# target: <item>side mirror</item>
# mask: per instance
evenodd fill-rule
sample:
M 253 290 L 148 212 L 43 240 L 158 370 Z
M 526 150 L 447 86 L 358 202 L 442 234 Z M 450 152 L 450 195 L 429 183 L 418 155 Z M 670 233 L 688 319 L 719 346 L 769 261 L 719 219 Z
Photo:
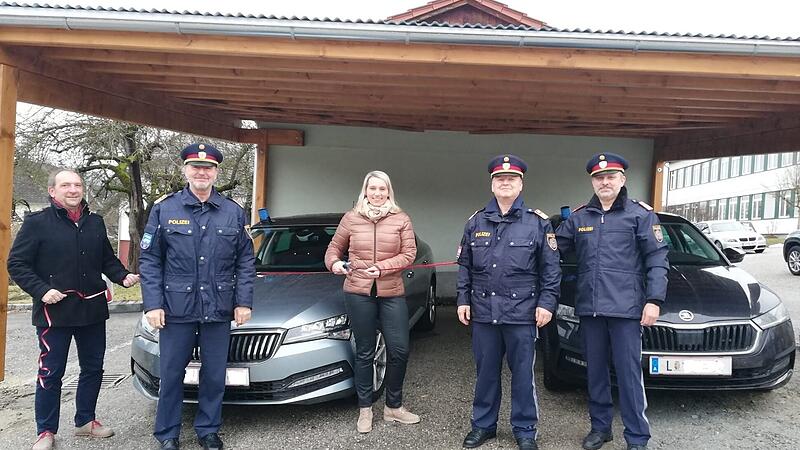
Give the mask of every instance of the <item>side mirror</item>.
M 723 252 L 728 259 L 732 263 L 737 263 L 743 260 L 746 253 L 742 250 L 737 248 L 730 247 L 724 249 Z

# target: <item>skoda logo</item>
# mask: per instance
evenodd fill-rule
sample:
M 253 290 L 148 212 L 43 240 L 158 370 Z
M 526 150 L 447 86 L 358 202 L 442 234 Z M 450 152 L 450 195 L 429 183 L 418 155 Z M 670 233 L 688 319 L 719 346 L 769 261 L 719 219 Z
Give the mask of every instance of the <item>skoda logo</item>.
M 691 311 L 687 310 L 682 310 L 679 312 L 679 316 L 681 320 L 686 321 L 688 322 L 693 320 L 694 316 L 694 315 Z

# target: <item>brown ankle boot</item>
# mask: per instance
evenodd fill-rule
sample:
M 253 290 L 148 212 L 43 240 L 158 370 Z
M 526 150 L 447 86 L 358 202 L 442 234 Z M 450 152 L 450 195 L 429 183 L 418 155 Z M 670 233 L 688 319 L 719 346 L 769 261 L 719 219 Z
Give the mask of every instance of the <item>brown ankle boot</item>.
M 420 422 L 420 417 L 417 415 L 410 412 L 403 407 L 395 408 L 389 408 L 388 406 L 384 408 L 384 420 L 388 422 L 395 421 L 404 424 L 415 424 Z
M 357 431 L 360 433 L 369 433 L 372 429 L 373 412 L 371 407 L 360 407 L 359 410 L 359 416 L 357 422 Z

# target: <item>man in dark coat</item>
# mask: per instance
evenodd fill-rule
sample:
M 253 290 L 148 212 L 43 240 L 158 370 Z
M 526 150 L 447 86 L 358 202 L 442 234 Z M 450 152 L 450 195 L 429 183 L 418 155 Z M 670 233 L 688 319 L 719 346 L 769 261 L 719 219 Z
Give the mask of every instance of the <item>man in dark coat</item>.
M 579 316 L 587 369 L 591 430 L 582 443 L 583 449 L 596 450 L 613 439 L 611 431 L 613 415 L 609 365 L 613 362 L 619 388 L 621 416 L 625 427 L 624 434 L 629 450 L 644 450 L 650 437 L 650 427 L 645 412 L 647 407 L 641 363 L 642 326 L 651 326 L 656 322 L 666 295 L 668 264 L 667 258 L 668 246 L 664 239 L 658 218 L 648 204 L 627 198 L 624 172 L 628 167 L 627 161 L 619 155 L 601 152 L 590 159 L 586 166 L 595 194 L 587 205 L 578 208 L 557 230 L 558 245 L 562 252 L 576 251 L 578 270 L 575 313 Z
M 459 250 L 458 261 L 459 267 L 457 289 L 458 318 L 464 325 L 472 324 L 472 346 L 477 368 L 477 374 L 471 428 L 462 445 L 466 448 L 476 448 L 495 436 L 501 397 L 501 370 L 504 353 L 512 373 L 511 390 L 512 401 L 511 424 L 519 449 L 532 450 L 537 448 L 538 405 L 533 376 L 537 327 L 544 327 L 552 318 L 560 291 L 561 272 L 555 235 L 550 222 L 543 212 L 525 207 L 521 197 L 522 178 L 527 168 L 525 162 L 513 155 L 501 155 L 491 160 L 488 167 L 494 198 L 467 221 Z
M 129 273 L 113 253 L 102 217 L 90 211 L 83 197 L 83 181 L 78 173 L 71 170 L 57 170 L 49 177 L 48 184 L 51 206 L 26 217 L 9 254 L 8 265 L 9 276 L 33 299 L 32 322 L 36 329 L 40 347 L 39 368 L 35 398 L 35 412 L 38 438 L 33 448 L 39 450 L 52 449 L 59 424 L 61 383 L 65 370 L 71 339 L 75 339 L 81 371 L 76 396 L 75 435 L 108 438 L 114 432 L 95 419 L 95 408 L 101 385 L 106 338 L 105 322 L 109 317 L 106 292 L 107 286 L 101 275 L 122 286 L 129 287 L 137 283 L 140 276 Z
M 183 171 L 188 183 L 184 190 L 161 198 L 152 208 L 141 243 L 140 265 L 144 306 L 146 318 L 152 327 L 159 329 L 160 369 L 160 387 L 154 434 L 163 449 L 178 449 L 179 445 L 185 371 L 195 347 L 199 345 L 201 365 L 199 373 L 198 410 L 194 425 L 201 446 L 206 449 L 221 449 L 223 444 L 218 434 L 222 421 L 221 413 L 225 384 L 231 320 L 240 326 L 250 320 L 255 276 L 255 261 L 252 242 L 248 233 L 248 217 L 242 207 L 234 201 L 219 194 L 213 186 L 218 176 L 218 166 L 224 156 L 210 144 L 194 144 L 185 148 L 181 154 L 184 164 Z

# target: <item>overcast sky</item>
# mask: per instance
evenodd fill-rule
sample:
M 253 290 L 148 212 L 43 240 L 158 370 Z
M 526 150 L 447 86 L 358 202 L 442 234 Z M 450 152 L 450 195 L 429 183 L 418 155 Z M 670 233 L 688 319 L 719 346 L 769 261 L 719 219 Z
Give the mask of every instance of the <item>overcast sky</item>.
M 558 28 L 586 28 L 604 30 L 647 31 L 716 34 L 759 35 L 800 37 L 800 0 L 662 0 L 656 1 L 638 0 L 506 0 L 507 5 Z M 223 1 L 191 0 L 57 0 L 47 3 L 89 6 L 105 6 L 213 12 L 258 14 L 284 16 L 355 19 L 381 19 L 426 4 L 429 0 L 265 0 L 261 1 L 229 0 Z

